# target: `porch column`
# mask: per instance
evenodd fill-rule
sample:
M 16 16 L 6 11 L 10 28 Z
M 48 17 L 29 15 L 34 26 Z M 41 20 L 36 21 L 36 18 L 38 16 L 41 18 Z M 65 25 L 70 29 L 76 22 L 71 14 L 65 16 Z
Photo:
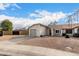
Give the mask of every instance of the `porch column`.
M 75 28 L 73 32 L 73 33 L 77 33 L 78 28 Z
M 51 36 L 54 36 L 55 34 L 53 28 L 51 28 Z
M 62 37 L 63 30 L 60 30 L 60 34 Z
M 29 38 L 30 36 L 30 28 L 29 30 Z
M 66 33 L 66 31 L 64 30 L 62 30 L 62 33 Z

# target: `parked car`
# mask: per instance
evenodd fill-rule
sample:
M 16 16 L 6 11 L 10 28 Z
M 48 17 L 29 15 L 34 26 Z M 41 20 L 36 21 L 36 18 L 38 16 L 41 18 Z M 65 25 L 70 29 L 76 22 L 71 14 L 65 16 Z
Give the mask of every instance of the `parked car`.
M 67 35 L 66 33 L 65 38 L 70 38 L 68 34 Z

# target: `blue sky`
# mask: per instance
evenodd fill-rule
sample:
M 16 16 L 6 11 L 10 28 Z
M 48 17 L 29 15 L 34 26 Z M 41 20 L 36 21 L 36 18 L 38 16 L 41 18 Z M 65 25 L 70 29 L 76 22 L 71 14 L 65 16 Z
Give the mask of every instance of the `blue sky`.
M 78 7 L 79 9 L 79 4 L 77 3 L 16 3 L 12 4 L 8 3 L 10 4 L 6 3 L 6 4 L 1 3 L 0 6 L 0 19 L 2 19 L 2 20 L 7 18 L 11 20 L 14 24 L 16 27 L 16 24 L 18 28 L 21 27 L 26 26 L 31 24 L 31 25 L 35 23 L 41 23 L 39 22 L 44 23 L 46 24 L 51 22 L 52 21 L 58 20 L 60 23 L 63 23 L 63 20 L 66 16 L 67 15 L 70 13 L 74 12 Z M 45 21 L 46 19 L 46 23 Z M 28 20 L 28 24 L 27 22 Z
M 19 3 L 16 5 L 20 6 L 21 9 L 19 9 L 14 6 L 6 8 L 6 10 L 0 10 L 1 13 L 0 14 L 3 14 L 11 16 L 22 17 L 27 17 L 29 13 L 31 13 L 35 11 L 36 10 L 46 10 L 50 12 L 56 12 L 61 11 L 67 13 L 72 12 L 79 7 L 79 4 L 75 3 L 76 4 L 70 3 L 39 3 L 41 4 L 35 3 L 36 4 L 32 3 Z M 14 10 L 11 9 L 14 8 Z

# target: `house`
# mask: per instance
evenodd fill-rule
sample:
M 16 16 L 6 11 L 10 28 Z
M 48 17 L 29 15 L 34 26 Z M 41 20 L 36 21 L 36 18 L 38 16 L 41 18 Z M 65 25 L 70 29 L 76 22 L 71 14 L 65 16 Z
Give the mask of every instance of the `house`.
M 67 24 L 57 25 L 53 26 L 53 25 L 49 28 L 51 28 L 51 36 L 61 36 L 65 33 L 71 35 L 71 36 L 75 33 L 79 33 L 79 24 L 77 23 L 75 24 Z
M 29 27 L 29 36 L 32 37 L 36 37 L 45 36 L 50 34 L 50 28 L 47 26 L 43 25 L 39 23 L 37 24 L 35 24 Z
M 71 36 L 73 36 L 73 34 L 78 33 L 79 33 L 79 24 L 78 23 L 72 24 L 59 24 L 52 26 L 54 25 L 50 26 L 46 26 L 39 23 L 37 24 L 35 24 L 29 27 L 29 36 L 34 37 L 38 36 L 39 37 L 42 35 L 46 36 L 44 35 L 51 36 L 61 36 L 66 33 L 67 34 Z

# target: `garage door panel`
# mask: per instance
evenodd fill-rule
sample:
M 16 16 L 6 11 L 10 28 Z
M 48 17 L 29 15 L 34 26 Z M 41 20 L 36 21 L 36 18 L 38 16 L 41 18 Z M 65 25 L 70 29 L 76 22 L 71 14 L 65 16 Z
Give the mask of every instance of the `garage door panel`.
M 30 31 L 30 35 L 31 37 L 35 37 L 36 35 L 36 29 L 31 29 Z

